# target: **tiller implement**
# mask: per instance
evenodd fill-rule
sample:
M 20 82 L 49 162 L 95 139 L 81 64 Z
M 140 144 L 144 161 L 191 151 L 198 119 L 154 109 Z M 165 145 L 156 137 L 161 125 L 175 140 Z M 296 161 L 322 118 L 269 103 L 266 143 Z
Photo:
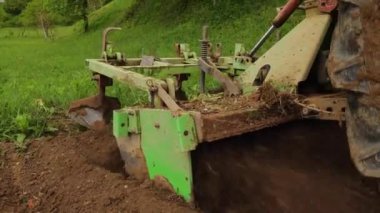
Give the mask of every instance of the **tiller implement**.
M 338 53 L 343 50 L 342 34 L 340 26 L 350 24 L 344 22 L 347 9 L 361 7 L 351 3 L 321 0 L 312 0 L 306 1 L 290 0 L 280 11 L 267 32 L 250 51 L 246 51 L 242 44 L 236 44 L 234 56 L 223 56 L 221 44 L 211 45 L 207 26 L 203 27 L 200 43 L 201 50 L 199 56 L 191 51 L 188 44 L 175 44 L 177 57 L 169 58 L 146 56 L 139 58 L 128 58 L 121 53 L 115 52 L 107 38 L 109 32 L 118 28 L 106 29 L 103 36 L 102 59 L 87 59 L 88 67 L 99 87 L 99 94 L 93 97 L 80 100 L 72 104 L 69 112 L 70 116 L 79 123 L 90 128 L 98 129 L 103 128 L 110 120 L 113 113 L 113 130 L 128 174 L 140 180 L 151 179 L 158 185 L 172 190 L 189 202 L 193 201 L 193 173 L 191 153 L 199 144 L 217 142 L 221 139 L 256 131 L 298 119 L 318 119 L 344 122 L 349 106 L 347 102 L 347 89 L 367 93 L 363 84 L 350 84 L 351 88 L 344 87 L 356 78 L 352 73 L 353 66 L 361 66 L 360 60 L 353 64 L 345 63 Z M 113 79 L 147 92 L 149 99 L 147 105 L 121 108 L 118 99 L 105 96 L 106 87 L 111 86 Z M 299 24 L 261 56 L 257 57 L 256 53 L 273 31 L 281 27 L 297 8 L 305 10 L 306 16 Z M 371 152 L 363 152 L 354 159 L 358 168 L 365 175 L 376 168 L 363 169 L 363 162 L 378 152 L 372 148 Z M 196 94 L 185 86 L 190 83 L 197 84 Z M 337 15 L 337 8 L 339 8 L 338 22 L 332 17 Z M 337 30 L 333 33 L 335 25 Z

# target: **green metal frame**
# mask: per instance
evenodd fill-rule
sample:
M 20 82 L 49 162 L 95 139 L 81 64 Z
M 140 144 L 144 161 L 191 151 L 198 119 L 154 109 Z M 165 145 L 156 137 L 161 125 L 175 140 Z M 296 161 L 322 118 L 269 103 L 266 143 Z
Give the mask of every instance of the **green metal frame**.
M 268 65 L 270 66 L 270 70 L 265 80 L 275 82 L 284 85 L 297 86 L 299 82 L 306 80 L 320 48 L 331 22 L 331 15 L 326 13 L 322 13 L 316 8 L 306 10 L 306 18 L 294 28 L 256 61 L 247 68 L 245 72 L 240 75 L 237 80 L 241 83 L 244 93 L 250 93 L 258 88 L 252 84 L 262 67 Z
M 197 128 L 201 129 L 203 125 L 196 126 L 195 118 L 190 112 L 180 111 L 173 112 L 165 109 L 136 109 L 128 108 L 114 112 L 114 134 L 116 138 L 128 139 L 129 135 L 138 135 L 141 141 L 141 147 L 150 179 L 167 182 L 172 190 L 189 202 L 193 202 L 193 186 L 191 157 L 190 152 L 195 149 L 198 143 L 202 142 L 202 137 L 197 138 Z M 292 92 L 299 82 L 306 79 L 324 38 L 331 21 L 330 15 L 320 13 L 317 9 L 313 9 L 308 12 L 307 18 L 296 27 L 287 35 L 255 62 L 246 64 L 234 62 L 234 57 L 221 58 L 219 65 L 225 67 L 225 71 L 233 71 L 234 67 L 245 70 L 237 79 L 243 88 L 244 93 L 251 93 L 259 87 L 251 85 L 262 67 L 269 64 L 271 68 L 266 80 L 275 82 L 279 89 Z M 139 66 L 141 59 L 127 59 L 127 66 L 112 66 L 98 60 L 88 60 L 90 70 L 112 78 L 132 85 L 141 89 L 148 90 L 147 81 L 151 80 L 161 85 L 163 89 L 168 89 L 168 83 L 165 78 L 171 74 L 179 74 L 199 72 L 197 63 L 190 62 L 187 64 L 186 60 L 179 58 L 164 58 L 150 66 Z M 244 47 L 238 45 L 236 49 L 240 52 L 244 52 Z M 145 76 L 137 72 L 159 77 L 155 78 Z
M 132 109 L 122 109 L 114 112 L 114 134 L 117 139 L 125 137 L 129 134 L 141 134 L 141 148 L 144 154 L 149 174 L 149 178 L 152 180 L 166 181 L 171 186 L 172 190 L 183 197 L 188 202 L 193 202 L 193 185 L 191 159 L 190 151 L 195 150 L 198 143 L 194 121 L 190 113 L 179 113 L 173 114 L 170 110 L 152 109 L 142 109 L 138 110 Z

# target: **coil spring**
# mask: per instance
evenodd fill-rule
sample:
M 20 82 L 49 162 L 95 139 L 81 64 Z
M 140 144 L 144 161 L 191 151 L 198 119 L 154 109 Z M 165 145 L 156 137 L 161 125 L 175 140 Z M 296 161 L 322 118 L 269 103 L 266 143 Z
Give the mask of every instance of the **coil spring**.
M 208 56 L 208 51 L 209 41 L 205 40 L 202 40 L 201 43 L 201 57 L 203 60 L 207 60 Z

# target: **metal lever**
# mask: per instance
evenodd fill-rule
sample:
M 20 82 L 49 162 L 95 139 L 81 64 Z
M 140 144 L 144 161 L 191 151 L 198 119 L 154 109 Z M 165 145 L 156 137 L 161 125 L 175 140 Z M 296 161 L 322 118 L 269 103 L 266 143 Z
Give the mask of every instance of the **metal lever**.
M 265 42 L 269 37 L 276 29 L 281 27 L 288 19 L 298 7 L 301 1 L 297 0 L 289 0 L 287 3 L 277 15 L 272 22 L 272 25 L 267 31 L 260 39 L 255 45 L 252 49 L 249 54 L 252 58 L 253 57 Z
M 122 30 L 122 28 L 118 27 L 110 27 L 106 28 L 103 32 L 102 39 L 102 54 L 103 52 L 103 51 L 107 51 L 107 47 L 108 41 L 107 36 L 108 38 L 108 33 L 115 30 Z

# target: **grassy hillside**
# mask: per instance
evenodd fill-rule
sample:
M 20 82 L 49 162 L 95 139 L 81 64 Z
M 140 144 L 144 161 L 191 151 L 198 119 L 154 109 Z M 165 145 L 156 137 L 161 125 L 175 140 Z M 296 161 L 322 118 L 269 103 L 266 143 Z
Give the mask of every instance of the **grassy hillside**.
M 180 1 L 178 0 L 166 0 L 164 7 L 161 1 L 147 0 L 140 0 L 139 3 L 134 5 L 125 15 L 123 21 L 114 20 L 114 24 L 123 27 L 123 31 L 113 37 L 114 42 L 129 55 L 134 56 L 138 56 L 142 53 L 163 55 L 174 54 L 172 45 L 177 42 L 185 42 L 190 43 L 193 49 L 198 51 L 199 42 L 202 26 L 205 25 L 210 25 L 210 37 L 213 42 L 222 42 L 224 46 L 225 54 L 232 54 L 235 42 L 244 43 L 247 47 L 252 47 L 254 43 L 267 29 L 270 25 L 270 22 L 276 14 L 276 7 L 281 6 L 286 1 L 282 0 L 260 1 L 244 0 L 237 2 L 233 0 L 217 0 L 215 6 L 211 0 Z M 285 32 L 301 19 L 301 12 L 297 12 L 297 15 L 292 17 L 282 30 Z M 274 36 L 264 47 L 264 50 L 274 43 Z
M 115 0 L 89 16 L 91 31 L 85 34 L 79 32 L 82 23 L 78 23 L 71 27 L 56 27 L 55 32 L 55 39 L 51 41 L 44 40 L 37 29 L 28 29 L 14 28 L 0 29 L 0 50 L 3 54 L 0 63 L 0 98 L 0 140 L 13 140 L 24 141 L 24 136 L 37 137 L 49 128 L 48 119 L 52 113 L 65 111 L 72 100 L 88 96 L 96 91 L 93 83 L 89 80 L 90 76 L 84 65 L 84 58 L 99 58 L 101 45 L 101 30 L 108 26 L 122 26 L 123 30 L 112 35 L 111 39 L 119 50 L 126 53 L 127 57 L 134 57 L 139 56 L 143 53 L 161 56 L 174 56 L 173 44 L 177 42 L 186 42 L 191 44 L 192 49 L 199 52 L 199 42 L 202 26 L 207 23 L 210 27 L 210 37 L 213 42 L 223 42 L 225 55 L 232 54 L 235 42 L 243 42 L 247 48 L 251 47 L 267 28 L 276 12 L 275 8 L 283 4 L 284 0 L 273 0 L 264 2 L 243 0 L 238 2 L 231 0 L 186 0 L 166 0 L 164 4 L 160 1 L 150 0 Z M 126 86 L 117 85 L 108 92 L 121 98 L 124 105 L 134 104 L 139 101 L 140 93 L 131 92 Z M 285 31 L 298 22 L 301 16 L 294 16 L 285 27 Z M 266 48 L 274 42 L 273 37 L 264 47 Z

